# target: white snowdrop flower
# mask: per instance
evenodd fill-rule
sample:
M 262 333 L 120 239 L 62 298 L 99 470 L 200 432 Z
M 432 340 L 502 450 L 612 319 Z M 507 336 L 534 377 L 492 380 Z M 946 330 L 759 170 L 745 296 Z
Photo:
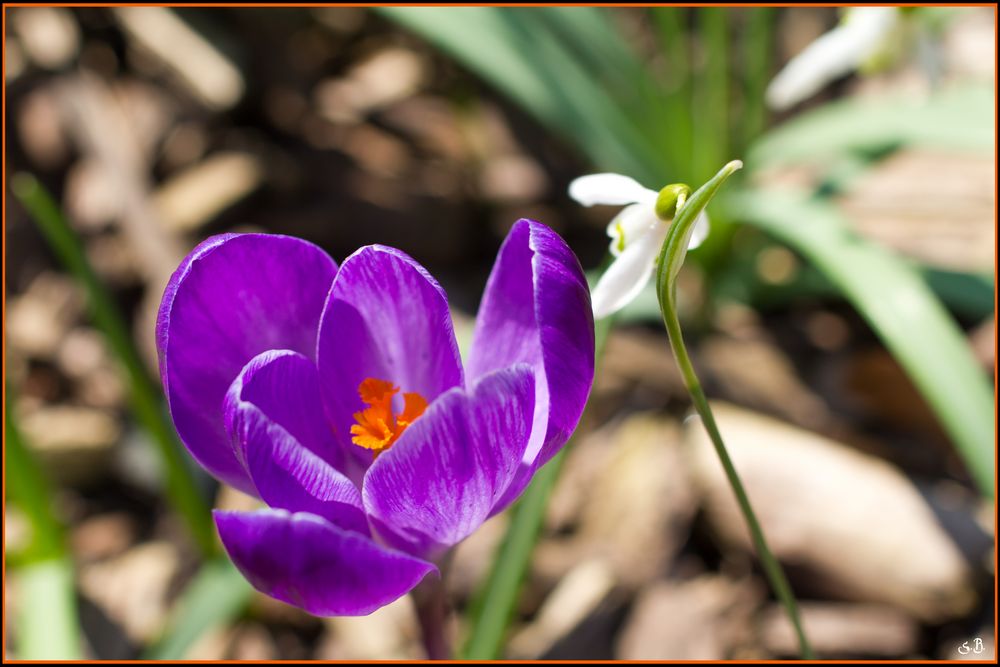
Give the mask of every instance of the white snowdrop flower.
M 622 308 L 636 298 L 652 277 L 658 256 L 676 211 L 682 208 L 690 191 L 689 186 L 678 184 L 668 186 L 659 192 L 646 188 L 633 179 L 619 174 L 605 173 L 585 176 L 575 179 L 569 186 L 569 195 L 582 205 L 625 205 L 624 209 L 608 224 L 607 233 L 611 237 L 610 250 L 615 259 L 599 280 L 592 292 L 592 301 L 595 319 L 604 318 Z M 704 210 L 699 216 L 691 233 L 689 248 L 697 247 L 708 236 L 709 220 Z
M 848 9 L 839 26 L 815 40 L 789 62 L 767 87 L 766 100 L 769 106 L 777 110 L 784 110 L 813 95 L 828 83 L 858 68 L 877 55 L 900 20 L 901 15 L 897 7 L 854 7 Z

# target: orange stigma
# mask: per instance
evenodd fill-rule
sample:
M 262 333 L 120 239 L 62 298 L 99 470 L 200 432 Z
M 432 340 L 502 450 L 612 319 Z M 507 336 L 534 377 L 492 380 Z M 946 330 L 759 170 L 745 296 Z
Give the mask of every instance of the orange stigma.
M 358 422 L 351 427 L 352 442 L 361 447 L 373 450 L 376 457 L 395 443 L 410 424 L 423 414 L 429 404 L 419 393 L 404 393 L 404 410 L 398 415 L 394 415 L 392 409 L 392 398 L 401 390 L 390 382 L 373 378 L 367 378 L 358 386 L 359 396 L 368 407 L 352 416 Z

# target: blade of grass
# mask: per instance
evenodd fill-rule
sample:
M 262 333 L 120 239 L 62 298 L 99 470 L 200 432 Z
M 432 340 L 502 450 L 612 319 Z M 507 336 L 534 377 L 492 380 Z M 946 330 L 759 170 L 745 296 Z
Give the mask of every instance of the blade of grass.
M 18 554 L 14 577 L 18 589 L 16 614 L 17 618 L 16 654 L 20 660 L 78 660 L 82 658 L 81 635 L 78 619 L 72 559 L 65 545 L 63 527 L 52 511 L 52 493 L 47 479 L 24 442 L 16 423 L 16 417 L 11 409 L 11 394 L 8 389 L 5 404 L 5 440 L 4 445 L 5 489 L 11 500 L 25 513 L 32 532 L 31 543 L 25 552 Z
M 666 78 L 664 84 L 664 112 L 656 125 L 661 125 L 672 135 L 665 148 L 669 153 L 676 173 L 685 173 L 693 159 L 693 114 L 691 92 L 690 46 L 684 22 L 688 9 L 676 7 L 651 8 L 658 33 L 660 49 L 666 59 Z
M 548 501 L 568 451 L 574 442 L 574 436 L 559 453 L 537 472 L 534 479 L 511 511 L 509 527 L 493 559 L 491 570 L 474 597 L 468 615 L 470 630 L 459 657 L 464 660 L 486 660 L 500 658 L 509 623 L 514 616 L 523 580 L 529 566 L 534 547 L 541 530 Z M 596 358 L 599 363 L 609 333 L 615 319 L 611 317 L 597 322 L 595 328 L 595 340 Z
M 18 589 L 17 638 L 17 658 L 24 660 L 79 660 L 83 658 L 80 640 L 72 561 L 67 557 L 61 557 L 31 563 L 17 569 L 16 580 Z
M 153 439 L 166 470 L 166 489 L 168 498 L 185 520 L 197 544 L 206 555 L 214 554 L 216 550 L 214 531 L 208 507 L 199 490 L 165 410 L 159 391 L 150 378 L 135 347 L 124 320 L 114 301 L 89 264 L 80 242 L 52 198 L 32 175 L 21 173 L 13 176 L 10 182 L 11 190 L 28 212 L 58 258 L 85 289 L 92 318 L 96 326 L 101 330 L 121 364 L 128 379 L 130 404 L 134 415 Z
M 50 485 L 44 473 L 22 439 L 11 404 L 11 392 L 8 387 L 5 405 L 5 438 L 4 457 L 6 491 L 9 497 L 25 514 L 32 529 L 32 541 L 28 551 L 21 555 L 26 560 L 39 560 L 64 556 L 65 550 L 63 527 L 53 514 L 51 503 L 53 496 Z
M 696 148 L 687 178 L 694 182 L 704 182 L 714 175 L 717 165 L 723 163 L 728 159 L 730 150 L 729 96 L 729 25 L 727 8 L 703 8 L 698 13 L 700 36 L 699 45 L 705 64 L 703 74 L 694 77 L 695 97 L 699 111 L 694 117 L 695 143 Z
M 559 134 L 573 139 L 598 162 L 632 174 L 655 174 L 662 171 L 662 155 L 637 128 L 632 118 L 608 92 L 596 75 L 581 64 L 562 43 L 572 26 L 563 26 L 560 34 L 554 33 L 547 24 L 545 15 L 534 10 L 505 7 L 380 7 L 379 13 L 422 36 L 467 66 L 529 112 L 550 125 Z M 587 40 L 584 33 L 579 35 L 580 43 L 586 48 Z
M 162 637 L 144 653 L 143 660 L 182 660 L 197 640 L 212 630 L 220 627 L 237 617 L 246 609 L 253 592 L 249 583 L 227 558 L 217 557 L 204 564 L 184 591 L 173 609 L 169 623 Z
M 985 153 L 993 151 L 995 143 L 994 92 L 991 87 L 964 85 L 944 90 L 926 100 L 909 96 L 893 96 L 882 99 L 854 98 L 829 103 L 813 111 L 805 113 L 773 129 L 753 145 L 747 160 L 748 166 L 806 163 L 826 163 L 830 158 L 849 152 L 878 152 L 887 147 L 906 145 Z
M 775 10 L 773 7 L 755 7 L 746 9 L 748 13 L 743 53 L 744 71 L 744 93 L 742 103 L 741 141 L 736 150 L 736 154 L 743 154 L 745 148 L 758 138 L 764 129 L 767 110 L 765 102 L 765 90 L 771 75 L 771 60 L 773 52 L 773 34 Z
M 734 194 L 724 201 L 731 214 L 768 232 L 801 253 L 820 269 L 865 319 L 909 375 L 951 437 L 970 474 L 983 496 L 992 500 L 994 494 L 994 396 L 988 380 L 979 367 L 961 330 L 936 298 L 917 270 L 886 250 L 850 233 L 838 211 L 832 205 L 799 192 L 772 190 Z

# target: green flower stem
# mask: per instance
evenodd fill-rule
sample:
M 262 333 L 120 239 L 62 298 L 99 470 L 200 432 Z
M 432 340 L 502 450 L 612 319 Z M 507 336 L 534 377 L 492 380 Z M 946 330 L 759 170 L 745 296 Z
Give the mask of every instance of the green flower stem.
M 35 177 L 24 172 L 12 176 L 10 189 L 28 212 L 58 258 L 85 289 L 92 317 L 121 363 L 130 384 L 130 402 L 133 413 L 155 442 L 166 471 L 167 494 L 176 509 L 184 518 L 204 555 L 210 556 L 216 553 L 215 533 L 207 503 L 199 490 L 160 398 L 160 393 L 151 380 L 136 350 L 127 326 L 113 299 L 95 273 L 84 253 L 81 243 L 67 223 L 56 203 Z
M 743 165 L 739 161 L 729 163 L 685 202 L 679 202 L 679 211 L 672 224 L 658 260 L 657 289 L 664 324 L 668 334 L 671 348 L 679 367 L 687 390 L 716 450 L 751 534 L 759 558 L 772 588 L 785 609 L 797 635 L 802 659 L 814 659 L 814 655 L 804 632 L 796 600 L 782 568 L 769 548 L 745 490 L 726 448 L 710 407 L 685 346 L 676 308 L 676 277 L 687 251 L 688 242 L 695 220 L 727 178 Z
M 748 526 L 767 578 L 786 611 L 794 627 L 799 641 L 801 654 L 804 659 L 815 659 L 803 630 L 795 597 L 780 565 L 768 547 L 763 533 L 739 476 L 728 453 L 708 402 L 693 367 L 685 347 L 676 313 L 664 311 L 663 318 L 669 337 L 672 350 L 680 368 L 685 385 L 712 441 Z

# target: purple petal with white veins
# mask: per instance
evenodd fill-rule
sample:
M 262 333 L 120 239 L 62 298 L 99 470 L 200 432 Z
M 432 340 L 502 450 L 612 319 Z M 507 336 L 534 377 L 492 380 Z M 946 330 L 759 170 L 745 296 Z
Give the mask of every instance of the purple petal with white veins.
M 432 558 L 468 536 L 486 520 L 518 470 L 529 435 L 533 411 L 533 370 L 522 364 L 492 373 L 481 379 L 470 392 L 457 387 L 437 399 L 369 469 L 363 484 L 362 497 L 373 527 L 389 543 L 412 554 Z
M 529 478 L 533 471 L 550 459 L 566 441 L 579 421 L 593 381 L 595 348 L 594 327 L 589 290 L 578 260 L 563 240 L 544 224 L 522 219 L 512 229 L 501 248 L 489 279 L 478 315 L 467 370 L 470 383 L 492 371 L 518 363 L 530 364 L 535 372 L 535 408 L 531 439 L 523 457 L 523 475 Z
M 269 509 L 254 512 L 214 511 L 214 517 L 223 545 L 237 567 L 257 590 L 318 616 L 365 615 L 399 598 L 413 588 L 429 573 L 436 570 L 434 565 L 401 552 L 379 546 L 367 537 L 344 530 L 312 514 Z
M 247 363 L 228 390 L 225 403 L 227 419 L 234 403 L 245 402 L 259 407 L 268 418 L 285 429 L 303 446 L 335 468 L 345 472 L 346 452 L 334 435 L 324 413 L 320 390 L 320 382 L 315 363 L 303 354 L 289 350 L 269 350 L 258 355 Z M 245 460 L 243 451 L 238 449 L 235 454 L 241 461 Z
M 417 392 L 429 402 L 449 389 L 463 384 L 463 373 L 446 295 L 436 281 L 413 259 L 396 249 L 376 245 L 362 248 L 345 260 L 331 289 L 320 327 L 317 356 L 323 395 L 329 417 L 341 442 L 356 452 L 360 460 L 371 461 L 371 453 L 351 444 L 350 427 L 354 423 L 353 414 L 366 407 L 358 395 L 359 385 L 367 378 L 386 380 L 401 388 L 401 392 Z M 397 395 L 397 410 L 402 410 L 402 397 Z
M 353 482 L 314 452 L 338 447 L 325 421 L 319 396 L 318 379 L 314 364 L 304 356 L 290 351 L 269 351 L 255 357 L 243 370 L 228 392 L 225 404 L 226 428 L 232 438 L 238 457 L 244 464 L 261 499 L 273 507 L 316 514 L 344 528 L 368 534 L 368 524 L 362 508 L 360 492 Z
M 219 480 L 251 493 L 254 488 L 234 454 L 223 425 L 222 403 L 229 386 L 247 362 L 261 352 L 277 348 L 294 350 L 312 358 L 315 352 L 316 334 L 325 299 L 338 268 L 331 258 L 317 246 L 297 238 L 260 234 L 232 234 L 212 237 L 197 246 L 180 265 L 168 284 L 158 313 L 157 338 L 161 377 L 176 430 L 192 455 Z

